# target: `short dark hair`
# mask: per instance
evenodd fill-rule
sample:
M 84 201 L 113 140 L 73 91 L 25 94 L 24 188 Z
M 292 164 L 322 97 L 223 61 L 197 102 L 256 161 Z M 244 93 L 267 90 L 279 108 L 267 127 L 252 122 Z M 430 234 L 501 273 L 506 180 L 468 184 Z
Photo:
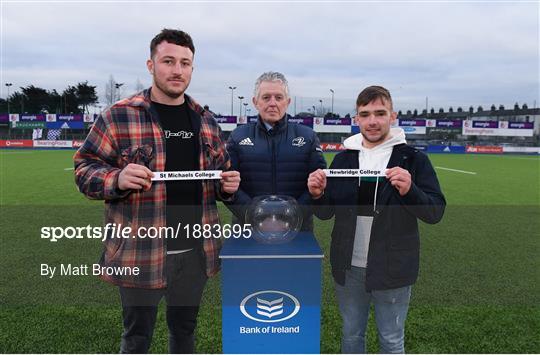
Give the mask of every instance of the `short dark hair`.
M 151 58 L 154 56 L 157 46 L 164 41 L 174 44 L 189 48 L 195 55 L 195 50 L 194 45 L 192 39 L 189 34 L 180 30 L 170 29 L 165 28 L 158 34 L 153 38 L 150 44 L 150 54 Z
M 385 88 L 381 86 L 370 86 L 361 91 L 356 101 L 356 107 L 364 106 L 378 99 L 382 100 L 385 104 L 387 101 L 390 105 L 390 108 L 393 109 L 393 105 L 391 96 L 389 91 Z

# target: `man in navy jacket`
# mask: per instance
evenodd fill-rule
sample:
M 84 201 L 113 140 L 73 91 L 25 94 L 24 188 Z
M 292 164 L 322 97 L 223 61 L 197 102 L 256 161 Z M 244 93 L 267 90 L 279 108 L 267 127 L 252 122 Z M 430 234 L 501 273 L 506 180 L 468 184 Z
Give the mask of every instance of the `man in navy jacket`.
M 390 93 L 384 87 L 374 86 L 365 89 L 358 95 L 356 120 L 362 132 L 344 141 L 345 151 L 336 155 L 329 169 L 353 169 L 359 172 L 360 178 L 346 177 L 328 178 L 321 169 L 309 175 L 308 187 L 312 197 L 316 200 L 315 215 L 323 220 L 335 216 L 331 245 L 330 258 L 340 312 L 343 320 L 342 353 L 365 353 L 365 332 L 371 303 L 373 303 L 379 338 L 382 353 L 404 353 L 404 327 L 408 309 L 411 287 L 417 279 L 419 266 L 419 237 L 417 220 L 432 224 L 439 222 L 443 215 L 446 203 L 434 170 L 427 156 L 423 153 L 406 144 L 403 129 L 390 127 L 398 115 L 393 110 Z
M 230 156 L 233 170 L 239 171 L 242 177 L 239 189 L 233 202 L 226 203 L 238 219 L 240 223 L 244 223 L 245 213 L 253 198 L 258 196 L 273 194 L 290 196 L 296 199 L 300 205 L 304 207 L 304 219 L 302 230 L 307 231 L 312 231 L 313 227 L 311 208 L 312 199 L 307 189 L 306 182 L 309 174 L 318 169 L 324 169 L 326 165 L 319 142 L 318 138 L 312 128 L 287 121 L 289 117 L 286 112 L 291 100 L 289 95 L 288 84 L 283 74 L 276 72 L 265 72 L 257 80 L 252 101 L 259 114 L 257 122 L 243 125 L 236 128 L 231 134 L 227 143 L 227 150 Z

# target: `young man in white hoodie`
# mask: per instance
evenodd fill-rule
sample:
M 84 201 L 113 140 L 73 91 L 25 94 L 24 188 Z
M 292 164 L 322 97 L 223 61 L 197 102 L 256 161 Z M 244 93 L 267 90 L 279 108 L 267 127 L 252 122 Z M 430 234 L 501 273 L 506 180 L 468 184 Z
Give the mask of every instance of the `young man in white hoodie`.
M 384 87 L 372 86 L 363 90 L 358 96 L 356 121 L 362 133 L 347 138 L 344 143 L 346 150 L 336 155 L 329 169 L 359 169 L 360 178 L 344 177 L 327 178 L 322 169 L 309 174 L 308 189 L 314 201 L 315 215 L 322 219 L 336 218 L 332 234 L 330 258 L 340 312 L 343 320 L 342 353 L 366 353 L 365 336 L 370 305 L 374 304 L 381 353 L 404 353 L 404 328 L 412 286 L 417 279 L 419 262 L 419 239 L 417 219 L 433 224 L 441 221 L 446 203 L 434 170 L 427 156 L 423 153 L 406 144 L 403 129 L 391 127 L 398 115 L 393 111 L 391 95 Z M 383 176 L 362 176 L 365 171 L 378 172 Z

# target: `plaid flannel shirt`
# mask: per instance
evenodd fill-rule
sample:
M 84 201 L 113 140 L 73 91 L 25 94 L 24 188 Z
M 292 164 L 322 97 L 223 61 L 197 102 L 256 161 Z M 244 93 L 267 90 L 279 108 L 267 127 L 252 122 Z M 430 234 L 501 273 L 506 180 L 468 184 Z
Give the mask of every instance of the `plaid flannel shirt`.
M 105 223 L 116 223 L 117 227 L 131 227 L 133 236 L 139 227 L 166 227 L 166 187 L 164 181 L 153 181 L 150 191 L 118 190 L 118 177 L 121 170 L 130 163 L 145 165 L 152 171 L 164 171 L 166 158 L 163 131 L 157 118 L 157 112 L 151 107 L 150 88 L 118 102 L 103 112 L 92 127 L 84 143 L 74 156 L 75 178 L 79 190 L 89 198 L 105 200 Z M 166 240 L 162 238 L 115 238 L 108 235 L 104 243 L 104 249 L 100 264 L 106 267 L 139 267 L 140 275 L 102 275 L 103 279 L 116 285 L 127 287 L 152 288 L 166 288 L 165 268 L 166 252 Z M 197 114 L 201 117 L 199 161 L 201 170 L 229 170 L 230 161 L 221 137 L 221 130 L 211 114 L 186 95 L 186 100 L 191 114 Z M 220 180 L 202 180 L 202 204 L 203 212 L 202 223 L 212 225 L 219 222 L 216 200 L 220 192 Z M 219 270 L 218 254 L 221 247 L 221 240 L 216 238 L 204 238 L 203 247 L 206 260 L 206 271 L 208 276 L 215 275 Z

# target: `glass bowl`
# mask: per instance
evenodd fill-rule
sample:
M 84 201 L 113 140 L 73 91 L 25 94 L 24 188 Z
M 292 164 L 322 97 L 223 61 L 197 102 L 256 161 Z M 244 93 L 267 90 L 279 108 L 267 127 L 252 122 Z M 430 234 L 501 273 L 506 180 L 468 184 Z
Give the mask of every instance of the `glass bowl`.
M 295 199 L 289 196 L 281 195 L 263 195 L 253 199 L 251 204 L 246 213 L 246 223 L 251 224 L 253 238 L 259 243 L 268 244 L 279 244 L 286 243 L 294 239 L 301 227 L 303 219 L 301 208 Z

